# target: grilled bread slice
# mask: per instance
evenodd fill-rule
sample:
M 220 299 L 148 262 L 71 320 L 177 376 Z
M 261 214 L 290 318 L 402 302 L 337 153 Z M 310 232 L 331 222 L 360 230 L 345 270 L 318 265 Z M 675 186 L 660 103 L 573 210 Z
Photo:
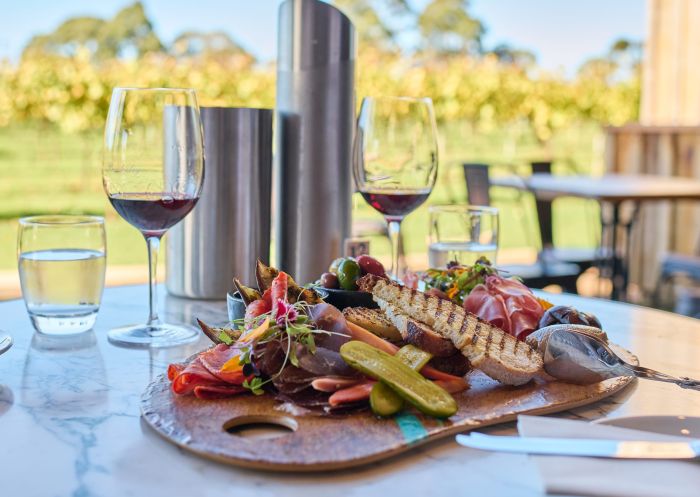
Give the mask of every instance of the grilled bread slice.
M 467 374 L 472 369 L 468 359 L 459 352 L 449 357 L 435 357 L 430 360 L 428 364 L 438 370 L 448 374 L 461 377 Z
M 452 356 L 460 352 L 454 346 L 451 340 L 444 338 L 426 325 L 415 320 L 402 313 L 392 306 L 386 306 L 385 315 L 388 320 L 393 323 L 400 333 L 403 340 L 431 354 L 435 357 L 443 358 Z
M 404 342 L 409 343 L 433 355 L 433 359 L 429 362 L 431 366 L 443 372 L 458 376 L 463 376 L 469 372 L 471 368 L 469 360 L 456 349 L 450 340 L 443 338 L 427 326 L 404 315 L 397 312 L 389 306 L 387 308 L 389 312 L 385 314 L 381 311 L 376 311 L 395 325 L 400 332 Z
M 381 310 L 361 307 L 348 307 L 343 310 L 343 314 L 346 319 L 351 322 L 366 329 L 374 334 L 393 342 L 397 342 L 402 340 L 402 336 L 400 332 Z
M 492 325 L 465 311 L 460 307 L 449 301 L 430 296 L 418 291 L 406 288 L 386 280 L 373 278 L 362 280 L 362 290 L 371 291 L 374 299 L 388 315 L 404 314 L 430 327 L 445 338 L 449 338 L 457 349 L 469 360 L 472 366 L 479 369 L 499 382 L 509 385 L 519 385 L 528 382 L 542 369 L 542 359 L 530 346 Z

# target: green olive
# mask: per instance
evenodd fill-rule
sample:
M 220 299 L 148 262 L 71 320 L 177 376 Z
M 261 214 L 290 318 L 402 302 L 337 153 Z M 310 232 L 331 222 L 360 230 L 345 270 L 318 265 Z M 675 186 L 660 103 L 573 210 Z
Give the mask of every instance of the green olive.
M 347 258 L 340 257 L 334 260 L 333 260 L 329 267 L 328 272 L 336 274 L 338 273 L 338 269 L 340 265 Z
M 349 259 L 344 259 L 338 267 L 337 274 L 340 286 L 342 289 L 351 291 L 353 290 L 357 290 L 357 286 L 356 282 L 360 276 L 360 267 L 356 261 Z

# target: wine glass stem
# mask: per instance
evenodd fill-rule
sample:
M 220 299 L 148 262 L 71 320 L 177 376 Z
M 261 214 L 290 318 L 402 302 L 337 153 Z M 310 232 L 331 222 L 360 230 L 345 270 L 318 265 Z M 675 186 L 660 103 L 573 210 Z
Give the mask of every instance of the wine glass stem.
M 146 325 L 156 325 L 160 323 L 157 310 L 156 276 L 157 268 L 157 259 L 160 243 L 160 237 L 156 236 L 147 236 L 145 237 L 148 248 L 149 281 L 149 317 Z
M 400 279 L 399 269 L 400 253 L 401 244 L 400 233 L 400 229 L 401 219 L 395 219 L 389 220 L 388 218 L 388 230 L 391 246 L 391 276 L 396 279 Z

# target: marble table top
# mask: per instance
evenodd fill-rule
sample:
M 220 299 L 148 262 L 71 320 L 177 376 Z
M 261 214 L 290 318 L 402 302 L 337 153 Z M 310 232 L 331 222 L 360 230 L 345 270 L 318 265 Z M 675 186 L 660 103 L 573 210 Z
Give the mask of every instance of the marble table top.
M 0 358 L 0 495 L 9 497 L 174 496 L 220 497 L 224 495 L 249 496 L 387 496 L 472 495 L 533 496 L 543 493 L 534 464 L 526 456 L 490 453 L 461 448 L 451 439 L 434 442 L 398 457 L 363 468 L 327 474 L 292 475 L 260 472 L 221 465 L 184 452 L 157 435 L 139 418 L 139 398 L 146 385 L 170 364 L 208 346 L 207 339 L 179 348 L 152 350 L 120 349 L 107 342 L 106 332 L 110 327 L 142 321 L 146 314 L 147 289 L 144 285 L 106 289 L 95 330 L 70 339 L 51 338 L 34 333 L 21 300 L 0 303 L 1 329 L 14 337 L 14 346 Z M 551 296 L 555 303 L 567 302 L 599 316 L 612 340 L 636 353 L 644 365 L 673 374 L 700 377 L 700 321 L 631 305 L 567 296 Z M 560 415 L 591 420 L 606 416 L 665 414 L 700 416 L 700 395 L 669 384 L 640 381 L 610 399 Z M 161 309 L 168 320 L 190 322 L 196 317 L 213 323 L 226 321 L 225 303 L 174 299 L 161 293 Z M 514 423 L 483 430 L 489 433 L 514 433 Z

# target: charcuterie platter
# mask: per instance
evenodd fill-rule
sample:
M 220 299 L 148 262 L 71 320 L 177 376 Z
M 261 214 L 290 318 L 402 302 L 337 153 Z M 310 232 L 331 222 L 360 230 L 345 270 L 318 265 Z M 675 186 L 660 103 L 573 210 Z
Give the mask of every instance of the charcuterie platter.
M 334 292 L 317 292 L 313 286 L 301 287 L 287 274 L 258 262 L 258 290 L 234 280 L 245 306 L 245 315 L 233 318 L 230 326 L 219 328 L 199 323 L 214 345 L 181 364 L 170 364 L 168 372 L 149 385 L 142 398 L 142 416 L 158 433 L 185 449 L 227 463 L 261 469 L 291 471 L 323 471 L 351 467 L 382 459 L 435 439 L 471 429 L 513 420 L 520 414 L 540 414 L 556 412 L 596 402 L 626 387 L 634 379 L 624 373 L 602 374 L 596 354 L 600 351 L 634 365 L 637 361 L 631 353 L 609 343 L 596 317 L 569 307 L 556 307 L 537 297 L 521 282 L 501 275 L 485 259 L 470 267 L 427 273 L 423 290 L 389 279 L 376 259 L 343 260 L 316 282 Z M 272 426 L 285 431 L 280 436 L 261 438 L 244 437 L 250 426 Z M 341 292 L 343 311 L 330 303 Z M 373 307 L 353 305 L 371 300 Z
M 634 380 L 628 377 L 613 378 L 593 385 L 580 386 L 561 382 L 534 381 L 525 386 L 515 387 L 501 385 L 476 370 L 467 376 L 470 388 L 455 397 L 459 407 L 458 412 L 446 420 L 437 419 L 417 412 L 404 412 L 389 419 L 379 418 L 368 409 L 339 416 L 319 416 L 311 413 L 295 415 L 289 405 L 281 404 L 268 396 L 244 396 L 214 401 L 202 400 L 192 396 L 177 396 L 171 392 L 168 377 L 160 376 L 145 390 L 141 406 L 144 419 L 161 435 L 182 448 L 210 459 L 233 465 L 264 470 L 300 472 L 327 471 L 355 467 L 400 454 L 426 442 L 486 426 L 515 420 L 518 414 L 548 414 L 594 403 L 621 390 Z M 288 433 L 274 438 L 246 438 L 235 433 L 235 428 L 251 424 L 273 424 L 288 428 Z M 617 348 L 619 352 L 632 361 L 632 355 Z

